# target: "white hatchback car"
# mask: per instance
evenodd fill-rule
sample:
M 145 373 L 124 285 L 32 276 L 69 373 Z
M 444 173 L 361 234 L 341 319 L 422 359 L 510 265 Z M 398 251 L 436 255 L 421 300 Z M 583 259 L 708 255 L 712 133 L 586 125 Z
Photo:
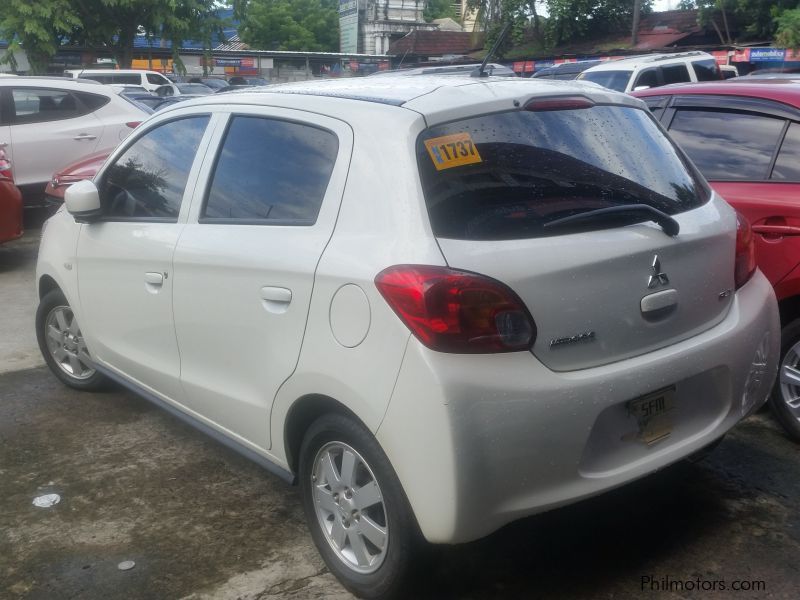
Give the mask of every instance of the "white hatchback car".
M 82 82 L 56 77 L 0 77 L 0 144 L 14 164 L 17 184 L 26 199 L 26 205 L 34 204 L 44 199 L 44 190 L 53 173 L 65 164 L 91 153 L 100 148 L 113 148 L 147 117 L 147 113 L 121 97 L 112 89 L 97 84 Z
M 287 85 L 190 100 L 155 114 L 115 151 L 95 178 L 70 187 L 64 208 L 47 222 L 39 253 L 37 332 L 43 355 L 54 374 L 72 388 L 93 389 L 110 379 L 138 393 L 249 456 L 286 480 L 299 482 L 312 537 L 332 572 L 354 593 L 373 598 L 395 595 L 407 579 L 417 541 L 456 543 L 477 539 L 518 518 L 576 501 L 641 477 L 709 446 L 765 401 L 776 372 L 780 322 L 771 286 L 755 267 L 750 229 L 711 189 L 637 99 L 582 83 L 510 79 L 384 77 Z

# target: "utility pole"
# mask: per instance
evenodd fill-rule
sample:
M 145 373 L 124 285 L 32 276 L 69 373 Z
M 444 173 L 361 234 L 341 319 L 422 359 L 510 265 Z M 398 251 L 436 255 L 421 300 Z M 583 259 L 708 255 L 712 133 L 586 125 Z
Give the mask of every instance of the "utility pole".
M 631 45 L 634 46 L 638 43 L 638 33 L 640 17 L 641 5 L 641 0 L 634 0 L 633 19 L 632 32 L 631 41 Z

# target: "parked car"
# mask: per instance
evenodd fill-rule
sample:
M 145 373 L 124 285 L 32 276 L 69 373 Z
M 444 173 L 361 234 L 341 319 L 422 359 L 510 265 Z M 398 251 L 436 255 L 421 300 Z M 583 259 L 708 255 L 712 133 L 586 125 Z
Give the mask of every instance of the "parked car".
M 733 65 L 719 65 L 720 72 L 722 76 L 722 78 L 726 80 L 738 77 L 739 75 L 737 68 Z
M 536 78 L 564 80 L 571 80 L 575 79 L 584 71 L 596 65 L 600 64 L 605 61 L 595 60 L 581 61 L 568 63 L 564 63 L 540 69 L 533 73 L 531 77 Z
M 298 482 L 312 537 L 330 570 L 354 593 L 374 599 L 396 593 L 412 571 L 419 538 L 439 544 L 476 540 L 521 517 L 577 501 L 649 474 L 711 445 L 766 400 L 778 365 L 779 319 L 773 290 L 752 260 L 752 233 L 661 130 L 639 100 L 590 85 L 503 78 L 367 78 L 290 84 L 237 93 L 236 104 L 216 94 L 166 108 L 150 118 L 114 151 L 93 180 L 73 184 L 43 233 L 37 266 L 37 334 L 45 361 L 58 379 L 75 389 L 92 389 L 115 380 L 242 452 L 285 480 Z
M 669 84 L 714 80 L 722 80 L 722 75 L 714 57 L 706 52 L 692 51 L 680 53 L 644 55 L 602 63 L 586 70 L 578 76 L 578 79 L 594 82 L 607 88 L 623 92 L 653 88 Z
M 114 149 L 108 148 L 88 155 L 58 170 L 52 177 L 45 189 L 45 196 L 48 204 L 59 206 L 63 204 L 66 189 L 74 183 L 87 179 L 93 179 L 97 172 Z
M 15 185 L 10 161 L 6 157 L 4 150 L 0 147 L 0 244 L 21 237 L 23 233 L 23 218 L 22 197 L 20 191 Z
M 230 84 L 224 79 L 216 77 L 194 77 L 189 79 L 189 83 L 201 83 L 211 88 L 215 91 L 217 91 L 220 89 L 229 87 Z
M 111 147 L 122 141 L 148 114 L 122 98 L 112 89 L 102 85 L 77 82 L 63 78 L 13 77 L 0 79 L 0 145 L 5 145 L 5 151 L 14 166 L 15 182 L 22 192 L 27 207 L 41 204 L 44 199 L 44 190 L 53 173 L 68 160 L 86 155 L 100 148 Z
M 261 86 L 268 85 L 270 82 L 266 79 L 261 77 L 247 76 L 230 76 L 227 82 L 231 86 Z
M 118 84 L 137 85 L 142 87 L 148 91 L 155 91 L 158 87 L 166 85 L 172 86 L 174 85 L 169 79 L 159 72 L 153 71 L 133 69 L 71 69 L 63 71 L 65 75 L 72 78 L 81 78 L 94 80 L 103 84 Z
M 177 83 L 166 86 L 161 86 L 155 90 L 155 94 L 160 97 L 168 97 L 182 95 L 190 95 L 194 96 L 203 95 L 214 93 L 214 89 L 201 83 Z
M 470 63 L 472 64 L 454 65 L 428 66 L 387 71 L 378 71 L 368 76 L 370 77 L 384 77 L 429 75 L 444 76 L 477 76 L 480 65 L 480 63 Z M 511 68 L 495 63 L 487 63 L 485 73 L 495 77 L 517 77 L 517 75 Z
M 800 84 L 780 80 L 754 81 L 744 78 L 722 84 L 711 83 L 681 86 L 635 93 L 643 99 L 708 180 L 714 189 L 750 221 L 754 235 L 757 264 L 775 288 L 781 314 L 782 340 L 780 376 L 774 387 L 770 404 L 778 419 L 795 440 L 800 441 Z

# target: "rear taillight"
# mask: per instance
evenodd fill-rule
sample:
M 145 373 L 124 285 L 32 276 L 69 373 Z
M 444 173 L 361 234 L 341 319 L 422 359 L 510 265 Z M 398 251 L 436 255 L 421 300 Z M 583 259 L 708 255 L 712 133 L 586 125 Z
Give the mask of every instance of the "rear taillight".
M 737 229 L 735 255 L 735 269 L 734 273 L 735 287 L 737 289 L 744 285 L 752 276 L 756 269 L 755 250 L 754 240 L 752 230 L 749 223 L 745 217 L 737 212 Z
M 582 96 L 564 96 L 566 97 L 545 98 L 535 99 L 528 102 L 523 109 L 534 112 L 583 109 L 592 108 L 596 104 L 591 100 Z
M 535 340 L 536 326 L 524 304 L 514 292 L 502 283 L 484 276 L 442 267 L 418 265 L 397 265 L 380 272 L 375 279 L 376 286 L 390 306 L 421 342 L 433 350 L 454 353 L 490 353 L 528 350 Z
M 130 128 L 134 128 L 138 127 L 141 123 L 141 121 L 133 121 L 131 122 L 127 122 L 126 125 L 127 126 Z

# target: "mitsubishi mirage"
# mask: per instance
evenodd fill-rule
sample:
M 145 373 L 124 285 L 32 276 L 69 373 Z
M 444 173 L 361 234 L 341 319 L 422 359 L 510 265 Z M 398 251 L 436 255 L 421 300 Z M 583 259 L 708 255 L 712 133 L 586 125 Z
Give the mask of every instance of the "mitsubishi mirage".
M 750 228 L 710 187 L 637 99 L 588 84 L 519 79 L 388 77 L 280 85 L 190 100 L 153 115 L 114 151 L 93 180 L 77 182 L 66 191 L 65 206 L 47 222 L 39 252 L 37 332 L 42 353 L 55 376 L 74 389 L 93 390 L 111 381 L 133 390 L 299 486 L 310 532 L 328 567 L 349 590 L 366 599 L 399 596 L 425 543 L 453 544 L 478 539 L 519 518 L 586 498 L 654 472 L 710 446 L 766 400 L 776 372 L 780 337 L 778 311 L 771 285 L 755 266 Z

